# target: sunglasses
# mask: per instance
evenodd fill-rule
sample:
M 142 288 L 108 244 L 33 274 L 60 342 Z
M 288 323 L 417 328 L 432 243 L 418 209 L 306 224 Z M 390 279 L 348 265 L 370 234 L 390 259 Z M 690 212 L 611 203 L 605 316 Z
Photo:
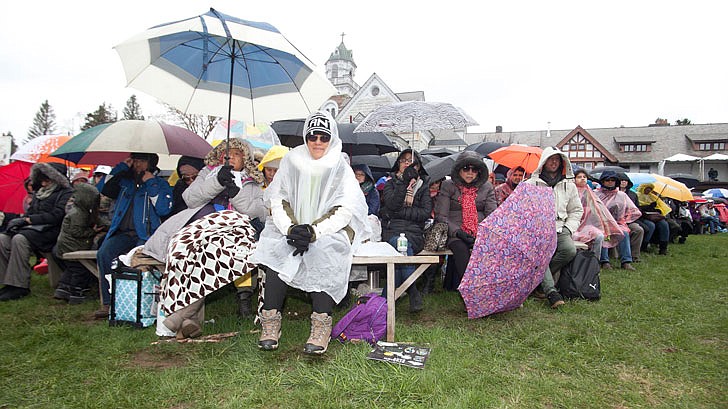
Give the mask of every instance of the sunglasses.
M 478 168 L 476 166 L 470 165 L 468 165 L 461 168 L 464 171 L 469 172 L 473 172 L 477 173 L 478 172 Z
M 328 143 L 331 139 L 331 135 L 307 135 L 306 138 L 307 141 L 312 143 L 317 141 L 318 140 L 319 140 L 324 143 Z

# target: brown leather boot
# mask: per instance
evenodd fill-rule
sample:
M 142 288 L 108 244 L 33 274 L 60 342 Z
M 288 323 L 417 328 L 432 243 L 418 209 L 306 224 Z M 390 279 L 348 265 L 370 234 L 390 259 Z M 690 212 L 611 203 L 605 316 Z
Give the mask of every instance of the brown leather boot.
M 109 305 L 102 305 L 99 309 L 94 312 L 94 318 L 99 320 L 104 319 L 108 319 L 109 317 L 110 308 Z
M 332 317 L 325 313 L 317 313 L 313 312 L 311 316 L 311 331 L 309 339 L 308 339 L 303 352 L 307 354 L 311 354 L 320 355 L 326 352 L 331 337 L 332 325 Z
M 260 321 L 262 329 L 258 344 L 258 347 L 264 350 L 274 350 L 278 348 L 278 342 L 281 335 L 281 322 L 282 318 L 280 312 L 274 309 L 272 310 L 262 310 L 260 316 Z

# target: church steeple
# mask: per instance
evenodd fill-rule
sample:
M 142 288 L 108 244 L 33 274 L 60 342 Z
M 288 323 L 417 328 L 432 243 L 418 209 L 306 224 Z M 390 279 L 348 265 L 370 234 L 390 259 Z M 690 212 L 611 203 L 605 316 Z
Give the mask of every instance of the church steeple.
M 353 52 L 346 47 L 343 40 L 345 33 L 341 33 L 341 42 L 331 54 L 325 65 L 327 78 L 337 89 L 341 95 L 353 96 L 359 89 L 359 85 L 355 83 L 354 78 L 355 72 L 357 67 L 353 58 Z

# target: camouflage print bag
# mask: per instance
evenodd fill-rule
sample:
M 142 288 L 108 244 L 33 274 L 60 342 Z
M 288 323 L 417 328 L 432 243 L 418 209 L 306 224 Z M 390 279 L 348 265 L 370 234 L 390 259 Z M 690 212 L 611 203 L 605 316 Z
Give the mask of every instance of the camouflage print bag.
M 424 245 L 424 250 L 429 251 L 441 251 L 446 249 L 448 238 L 448 227 L 447 223 L 435 223 L 427 229 L 425 230 L 424 235 L 425 244 Z

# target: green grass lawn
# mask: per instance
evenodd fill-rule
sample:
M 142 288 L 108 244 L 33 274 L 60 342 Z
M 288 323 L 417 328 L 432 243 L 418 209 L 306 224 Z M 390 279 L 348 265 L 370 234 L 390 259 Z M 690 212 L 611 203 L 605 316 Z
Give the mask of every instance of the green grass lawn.
M 31 296 L 19 301 L 0 303 L 0 408 L 234 408 L 251 407 L 274 408 L 416 408 L 727 408 L 728 404 L 728 315 L 726 307 L 728 283 L 728 234 L 691 236 L 685 245 L 671 245 L 668 257 L 646 254 L 634 273 L 618 269 L 602 272 L 602 300 L 597 302 L 571 301 L 555 312 L 542 300 L 530 299 L 518 310 L 482 319 L 468 320 L 458 293 L 438 293 L 425 297 L 425 311 L 410 315 L 406 297 L 398 302 L 397 340 L 431 345 L 432 352 L 423 371 L 365 359 L 369 346 L 333 343 L 325 356 L 314 359 L 300 353 L 309 332 L 309 305 L 291 297 L 284 318 L 281 345 L 277 352 L 259 352 L 253 324 L 237 320 L 234 293 L 224 290 L 208 299 L 206 334 L 240 330 L 239 336 L 218 343 L 150 345 L 157 340 L 153 327 L 142 331 L 91 320 L 95 302 L 72 307 L 53 299 L 46 277 L 33 276 Z M 338 311 L 335 318 L 340 318 L 346 311 Z

